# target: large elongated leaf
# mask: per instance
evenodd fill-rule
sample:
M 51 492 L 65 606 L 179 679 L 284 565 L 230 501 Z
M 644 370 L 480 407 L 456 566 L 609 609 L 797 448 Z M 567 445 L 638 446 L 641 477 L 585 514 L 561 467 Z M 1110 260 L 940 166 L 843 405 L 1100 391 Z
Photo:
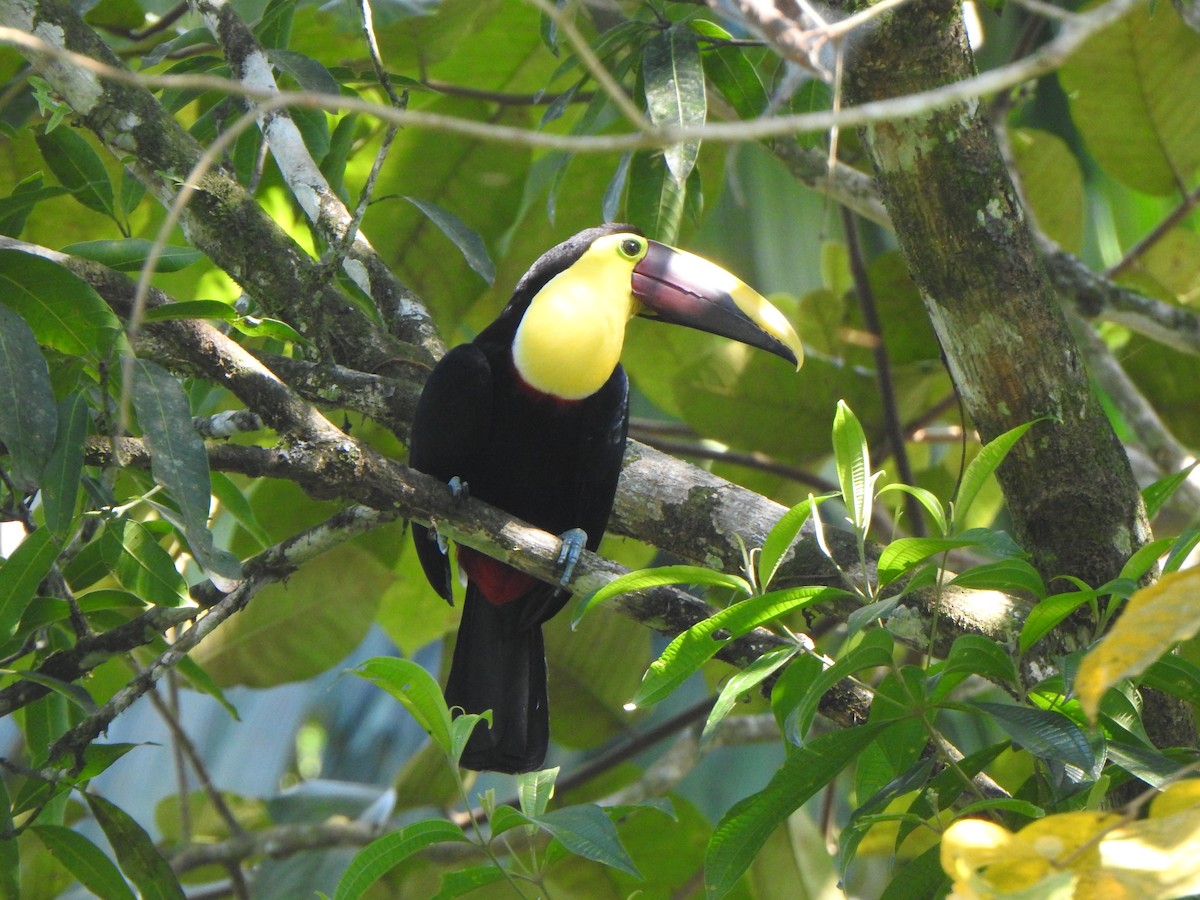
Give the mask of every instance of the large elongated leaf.
M 122 586 L 141 599 L 152 604 L 171 607 L 183 604 L 187 599 L 187 585 L 168 554 L 141 523 L 130 519 L 118 519 L 108 523 L 101 539 L 102 554 L 111 572 Z
M 41 472 L 54 445 L 57 427 L 56 405 L 47 364 L 39 348 L 33 331 L 17 312 L 0 305 L 0 440 L 5 446 L 11 459 L 10 473 L 19 488 L 32 491 L 39 483 Z
M 742 47 L 714 42 L 714 46 L 703 51 L 702 58 L 706 75 L 742 119 L 753 119 L 766 109 L 769 98 L 756 69 L 746 56 Z M 700 36 L 728 42 L 733 35 L 713 22 L 702 19 L 693 19 L 687 24 Z
M 451 212 L 431 202 L 409 196 L 405 198 L 416 207 L 436 225 L 446 236 L 452 240 L 462 253 L 468 264 L 489 285 L 495 281 L 495 266 L 480 235 Z
M 833 495 L 823 495 L 819 497 L 810 497 L 788 510 L 771 529 L 765 539 L 759 556 L 758 577 L 760 589 L 766 589 L 771 583 L 784 557 L 795 541 L 801 529 L 818 505 Z
M 649 115 L 654 125 L 683 127 L 703 125 L 707 111 L 704 72 L 696 36 L 685 24 L 663 30 L 647 42 L 643 53 L 642 72 Z M 664 152 L 667 167 L 678 185 L 685 184 L 696 162 L 700 146 L 698 141 L 686 141 L 668 147 Z
M 435 843 L 452 842 L 466 842 L 467 838 L 460 827 L 446 820 L 436 819 L 413 823 L 373 841 L 357 853 L 339 881 L 333 896 L 335 900 L 357 900 L 383 875 L 413 854 Z
M 1151 194 L 1173 194 L 1189 182 L 1200 162 L 1200 93 L 1180 90 L 1180 86 L 1200 83 L 1200 35 L 1185 25 L 1172 5 L 1142 7 L 1085 42 L 1062 67 L 1059 75 L 1070 100 L 1072 118 L 1088 144 L 1088 149 L 1108 172 L 1132 187 Z
M 705 860 L 706 895 L 710 898 L 721 898 L 733 889 L 771 832 L 791 814 L 830 782 L 865 747 L 890 723 L 871 723 L 824 735 L 804 747 L 793 750 L 763 790 L 737 803 L 723 816 L 710 841 Z
M 133 900 L 134 896 L 116 866 L 98 847 L 77 831 L 59 825 L 36 825 L 33 831 L 54 857 L 85 888 L 97 897 Z
M 9 839 L 0 841 L 0 896 L 15 898 L 19 896 L 20 855 L 17 841 Z M 0 778 L 0 830 L 7 834 L 12 832 L 13 825 L 11 800 L 5 782 Z
M 1086 775 L 1093 775 L 1096 764 L 1095 753 L 1079 726 L 1062 714 L 1054 711 L 1010 704 L 978 701 L 973 705 L 988 713 L 1013 739 L 1034 755 L 1045 759 L 1058 761 L 1077 768 Z
M 114 197 L 111 181 L 100 157 L 87 141 L 72 128 L 57 128 L 50 132 L 38 135 L 36 139 L 43 156 L 53 173 L 81 204 L 110 217 L 114 215 Z
M 863 428 L 847 404 L 839 400 L 833 426 L 833 444 L 836 468 L 844 502 L 855 530 L 861 537 L 869 526 L 873 502 L 873 478 L 871 473 L 867 442 Z
M 40 172 L 25 179 L 15 187 L 10 196 L 0 199 L 0 234 L 19 237 L 31 210 L 40 202 L 68 193 L 64 188 L 57 186 L 44 186 L 44 180 Z
M 799 587 L 752 597 L 728 607 L 677 636 L 649 668 L 631 704 L 638 707 L 653 705 L 672 692 L 730 641 L 747 633 L 753 629 L 788 612 L 844 595 L 841 590 L 819 587 Z
M 99 240 L 76 243 L 63 248 L 63 252 L 99 262 L 115 270 L 129 272 L 141 270 L 154 244 L 150 240 L 129 238 L 121 240 Z M 155 270 L 159 272 L 176 272 L 204 258 L 203 253 L 191 247 L 167 245 L 161 249 L 155 263 Z
M 39 529 L 26 537 L 0 568 L 0 640 L 12 634 L 41 581 L 49 572 L 58 554 L 58 547 L 49 529 Z
M 42 481 L 42 503 L 47 527 L 61 538 L 66 536 L 72 526 L 82 473 L 84 444 L 88 431 L 88 407 L 86 398 L 82 393 L 76 392 L 64 398 L 58 409 L 58 431 L 53 449 L 46 463 Z
M 674 565 L 632 572 L 614 579 L 578 605 L 572 621 L 573 626 L 577 625 L 584 615 L 594 607 L 622 594 L 668 585 L 702 585 L 727 587 L 744 596 L 753 593 L 749 583 L 741 577 L 705 567 L 690 565 Z
M 626 218 L 640 227 L 652 238 L 668 244 L 676 242 L 685 206 L 686 188 L 684 184 L 677 181 L 666 165 L 663 156 L 646 151 L 638 151 L 633 154 L 629 168 L 626 204 Z
M 1035 422 L 1030 422 L 1015 427 L 997 437 L 984 446 L 968 465 L 963 474 L 956 499 L 953 504 L 952 519 L 955 529 L 961 529 L 965 522 L 965 517 L 976 496 L 986 480 L 1002 462 L 1014 445 Z
M 553 836 L 567 849 L 575 855 L 604 864 L 639 878 L 640 874 L 628 852 L 622 844 L 615 825 L 600 807 L 592 805 L 582 805 L 562 808 L 537 816 L 526 816 L 528 820 Z
M 420 666 L 412 661 L 393 657 L 378 657 L 366 661 L 354 670 L 356 674 L 382 687 L 405 706 L 438 747 L 448 754 L 451 748 L 451 719 L 438 683 Z
M 0 302 L 19 313 L 35 334 L 39 343 L 68 355 L 98 360 L 107 356 L 121 332 L 120 322 L 101 297 L 90 286 L 66 269 L 48 260 L 14 250 L 0 250 Z
M 122 870 L 145 900 L 184 900 L 184 895 L 171 868 L 141 826 L 127 813 L 108 800 L 90 793 L 84 793 L 89 807 L 106 835 Z
M 151 452 L 151 470 L 155 481 L 166 489 L 178 505 L 186 537 L 193 555 L 207 573 L 231 579 L 241 577 L 240 565 L 235 556 L 216 548 L 207 524 L 211 489 L 207 456 L 203 442 L 193 427 L 187 398 L 177 380 L 154 363 L 138 359 L 133 362 L 133 402 L 145 441 Z

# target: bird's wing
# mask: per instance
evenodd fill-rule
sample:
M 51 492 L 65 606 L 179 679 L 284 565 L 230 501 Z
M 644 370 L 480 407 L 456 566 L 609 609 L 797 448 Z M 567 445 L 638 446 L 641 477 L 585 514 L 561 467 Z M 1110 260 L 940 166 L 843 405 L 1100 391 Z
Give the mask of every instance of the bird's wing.
M 591 408 L 583 417 L 584 426 L 580 435 L 581 444 L 578 489 L 580 515 L 578 525 L 588 533 L 587 549 L 595 551 L 607 526 L 617 488 L 626 442 L 628 423 L 628 382 L 623 368 L 619 364 L 606 384 L 597 392 L 583 402 Z
M 478 454 L 487 441 L 490 425 L 492 397 L 492 376 L 490 364 L 484 352 L 475 344 L 464 344 L 449 351 L 435 367 L 425 386 L 416 408 L 410 433 L 409 463 L 413 468 L 446 481 L 456 476 L 466 482 L 468 490 L 473 473 L 479 465 Z M 453 598 L 450 561 L 428 528 L 413 524 L 415 547 L 428 581 L 447 602 Z

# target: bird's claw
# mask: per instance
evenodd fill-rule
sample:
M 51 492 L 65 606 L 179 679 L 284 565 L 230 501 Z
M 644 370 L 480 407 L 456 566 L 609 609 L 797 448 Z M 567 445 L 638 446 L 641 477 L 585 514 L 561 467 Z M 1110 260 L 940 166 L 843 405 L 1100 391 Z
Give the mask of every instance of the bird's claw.
M 574 569 L 587 542 L 587 533 L 581 528 L 572 528 L 560 535 L 561 546 L 556 562 L 564 568 L 558 583 L 565 588 L 571 577 Z
M 457 500 L 462 500 L 469 497 L 469 487 L 467 482 L 463 480 L 458 476 L 452 476 L 447 483 L 453 497 Z M 430 532 L 430 538 L 436 541 L 440 552 L 444 555 L 448 555 L 448 540 L 433 527 Z

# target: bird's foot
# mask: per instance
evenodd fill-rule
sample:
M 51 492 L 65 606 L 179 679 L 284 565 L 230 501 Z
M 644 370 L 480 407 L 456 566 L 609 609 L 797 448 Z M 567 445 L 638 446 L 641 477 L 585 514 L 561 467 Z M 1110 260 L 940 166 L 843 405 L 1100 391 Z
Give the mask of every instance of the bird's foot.
M 559 582 L 560 586 L 566 586 L 572 575 L 574 569 L 587 542 L 587 535 L 585 531 L 579 528 L 572 528 L 560 535 L 561 545 L 557 560 L 558 564 L 564 567 Z
M 468 483 L 463 480 L 458 476 L 454 476 L 449 479 L 447 484 L 453 496 L 456 500 L 462 500 L 469 497 L 469 488 Z M 448 555 L 448 540 L 442 535 L 435 530 L 430 534 L 436 538 L 440 552 L 444 555 Z

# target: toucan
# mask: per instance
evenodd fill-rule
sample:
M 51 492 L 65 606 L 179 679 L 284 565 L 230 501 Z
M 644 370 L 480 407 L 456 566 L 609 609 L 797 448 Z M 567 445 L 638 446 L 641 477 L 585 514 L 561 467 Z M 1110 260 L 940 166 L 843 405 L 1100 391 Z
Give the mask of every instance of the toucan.
M 562 608 L 571 594 L 564 586 L 582 546 L 595 551 L 604 532 L 614 500 L 627 435 L 628 382 L 619 360 L 627 323 L 634 316 L 644 316 L 721 335 L 767 351 L 799 367 L 804 355 L 799 338 L 787 319 L 763 297 L 715 263 L 651 240 L 632 225 L 609 224 L 579 232 L 542 255 L 519 281 L 506 307 L 473 341 L 453 348 L 434 367 L 416 407 L 409 442 L 409 465 L 449 483 L 458 496 L 468 493 L 563 539 L 561 584 L 546 584 L 471 549 L 458 547 L 458 566 L 466 581 L 465 601 L 444 698 L 452 709 L 469 713 L 493 712 L 490 728 L 477 725 L 459 762 L 466 768 L 518 774 L 542 767 L 549 739 L 546 661 L 541 626 Z M 445 543 L 431 528 L 413 525 L 415 547 L 429 582 L 445 600 L 452 602 L 451 568 Z

